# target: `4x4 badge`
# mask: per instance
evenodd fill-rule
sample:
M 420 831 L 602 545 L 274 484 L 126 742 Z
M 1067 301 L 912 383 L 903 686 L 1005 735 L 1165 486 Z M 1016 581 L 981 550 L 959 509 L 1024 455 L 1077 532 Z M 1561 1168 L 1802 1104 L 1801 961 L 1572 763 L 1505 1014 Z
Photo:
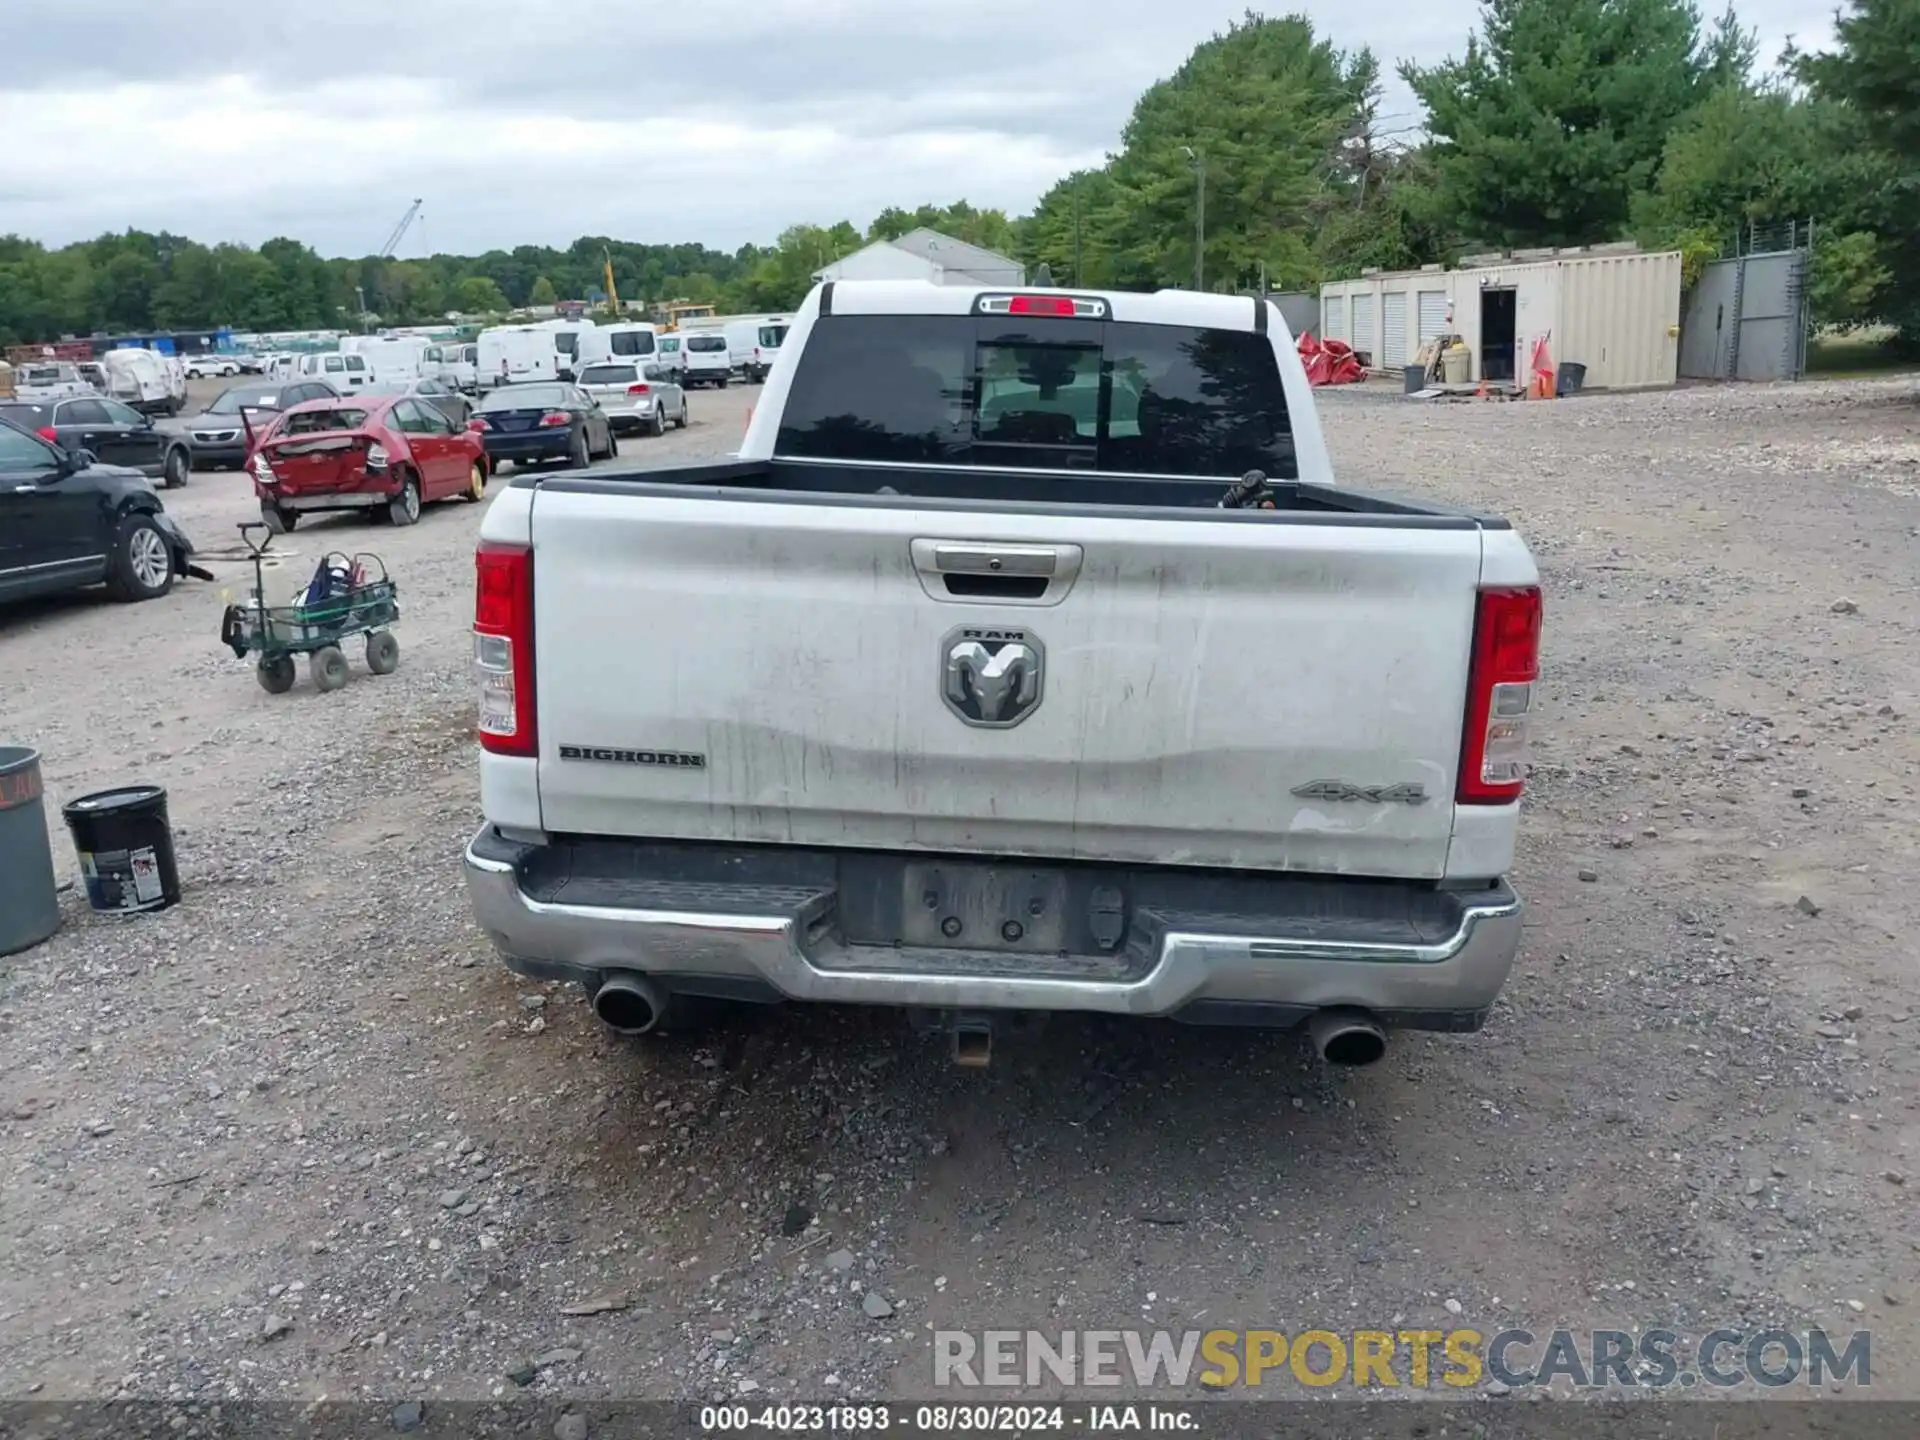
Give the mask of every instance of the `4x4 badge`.
M 1389 785 L 1365 786 L 1338 780 L 1319 780 L 1294 787 L 1291 793 L 1301 798 L 1336 802 L 1394 803 L 1423 804 L 1428 797 L 1423 785 L 1416 782 L 1403 782 Z

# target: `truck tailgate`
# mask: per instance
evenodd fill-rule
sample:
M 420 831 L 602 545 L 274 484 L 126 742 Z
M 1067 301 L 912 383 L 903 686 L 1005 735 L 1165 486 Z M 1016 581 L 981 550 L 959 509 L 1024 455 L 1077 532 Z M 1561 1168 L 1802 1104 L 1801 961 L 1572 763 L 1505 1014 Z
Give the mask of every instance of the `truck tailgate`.
M 1442 876 L 1451 834 L 1482 540 L 1472 522 L 1387 524 L 1327 516 L 1308 521 L 882 508 L 541 488 L 532 507 L 539 806 L 548 832 L 880 848 L 1413 877 Z

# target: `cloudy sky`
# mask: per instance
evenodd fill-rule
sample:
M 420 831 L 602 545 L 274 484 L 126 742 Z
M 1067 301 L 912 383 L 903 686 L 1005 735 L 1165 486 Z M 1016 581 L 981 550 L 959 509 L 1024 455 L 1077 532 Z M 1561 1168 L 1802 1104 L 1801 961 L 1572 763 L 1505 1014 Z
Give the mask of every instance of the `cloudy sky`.
M 1249 0 L 968 0 L 708 0 L 699 4 L 588 3 L 584 0 L 328 0 L 317 6 L 261 0 L 4 0 L 0 50 L 0 228 L 57 244 L 128 226 L 251 243 L 288 233 L 334 255 L 376 250 L 414 195 L 426 203 L 400 255 L 570 241 L 583 233 L 734 247 L 800 221 L 868 220 L 885 205 L 957 199 L 1022 211 L 1063 172 L 1102 159 L 1141 88 L 1172 71 L 1192 46 L 1244 12 Z M 1342 46 L 1427 62 L 1461 50 L 1477 11 L 1467 0 L 1291 0 Z M 1831 0 L 1739 0 L 1769 59 L 1790 34 L 1815 47 L 1830 36 Z M 1395 79 L 1386 106 L 1402 125 L 1414 122 L 1412 99 Z

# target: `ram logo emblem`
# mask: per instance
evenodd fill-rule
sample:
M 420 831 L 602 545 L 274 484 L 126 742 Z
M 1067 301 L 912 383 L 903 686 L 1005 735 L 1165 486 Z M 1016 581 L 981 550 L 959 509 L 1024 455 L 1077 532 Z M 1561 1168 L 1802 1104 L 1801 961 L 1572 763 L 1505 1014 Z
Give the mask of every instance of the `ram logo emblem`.
M 1038 707 L 1043 695 L 1044 650 L 1037 638 L 1024 630 L 965 627 L 948 635 L 942 643 L 941 690 L 943 701 L 966 724 L 986 728 L 1010 728 L 1027 718 Z

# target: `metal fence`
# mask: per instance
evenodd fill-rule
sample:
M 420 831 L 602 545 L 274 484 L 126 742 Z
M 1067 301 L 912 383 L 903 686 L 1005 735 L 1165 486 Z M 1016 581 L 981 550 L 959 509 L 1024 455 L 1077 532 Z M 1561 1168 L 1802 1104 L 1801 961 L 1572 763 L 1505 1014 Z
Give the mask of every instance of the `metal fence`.
M 1721 259 L 1709 262 L 1689 293 L 1683 317 L 1679 369 L 1683 378 L 1767 381 L 1799 378 L 1805 371 L 1808 327 L 1808 278 L 1813 242 L 1813 222 L 1794 220 L 1762 225 L 1750 224 L 1734 234 Z

